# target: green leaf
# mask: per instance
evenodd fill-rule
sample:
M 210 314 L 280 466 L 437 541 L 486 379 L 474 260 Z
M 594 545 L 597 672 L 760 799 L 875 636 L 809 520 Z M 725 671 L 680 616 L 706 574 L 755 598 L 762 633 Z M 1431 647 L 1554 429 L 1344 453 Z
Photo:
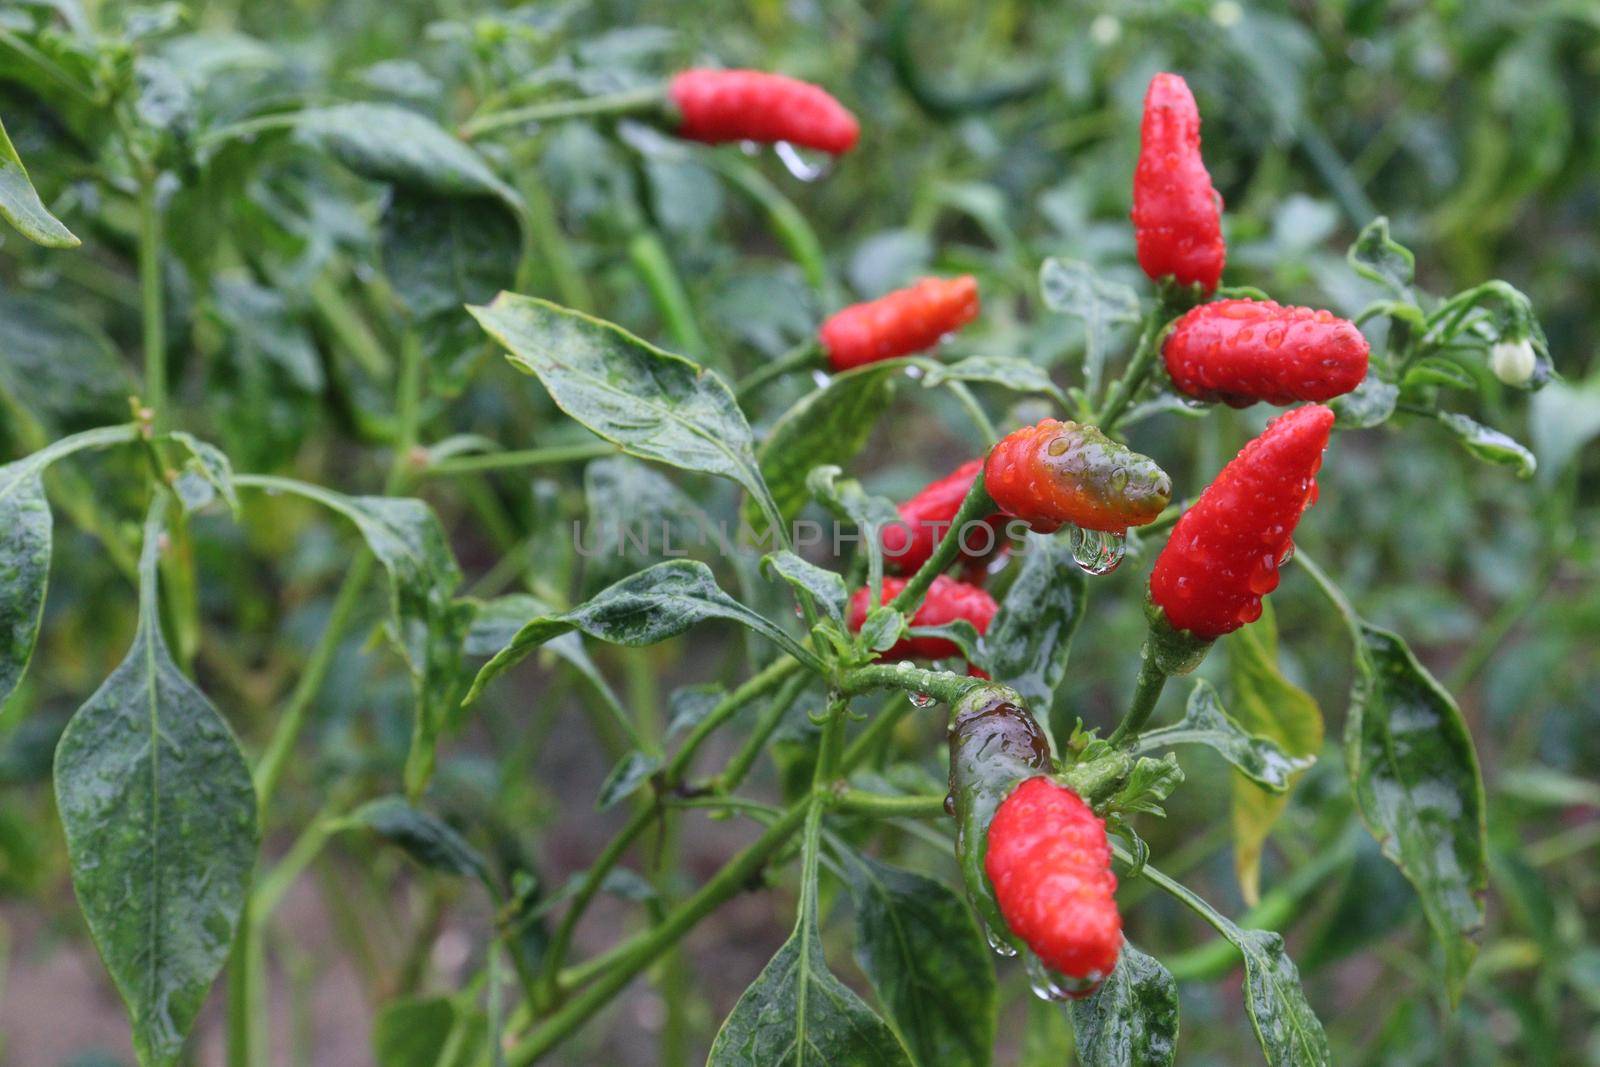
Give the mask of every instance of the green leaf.
M 735 480 L 761 502 L 770 499 L 755 457 L 752 432 L 730 388 L 716 374 L 683 357 L 660 350 L 613 325 L 538 299 L 503 292 L 488 306 L 468 308 L 487 332 L 509 351 L 511 364 L 538 377 L 562 410 L 595 433 L 635 456 Z
M 1098 394 L 1112 325 L 1137 323 L 1141 317 L 1137 293 L 1128 286 L 1103 278 L 1087 263 L 1050 257 L 1041 265 L 1040 286 L 1044 303 L 1050 310 L 1082 319 L 1085 331 L 1084 386 L 1090 397 Z
M 1246 732 L 1271 740 L 1292 759 L 1314 758 L 1321 750 L 1324 730 L 1322 712 L 1310 695 L 1284 678 L 1278 667 L 1276 623 L 1270 604 L 1265 605 L 1261 618 L 1231 635 L 1226 642 L 1233 715 Z M 1232 813 L 1236 872 L 1246 904 L 1253 905 L 1260 900 L 1260 863 L 1263 844 L 1287 804 L 1287 794 L 1267 792 L 1242 774 L 1234 775 Z
M 1087 591 L 1083 570 L 1075 563 L 1067 538 L 1028 533 L 1021 554 L 1021 565 L 983 642 L 994 678 L 1014 687 L 1033 708 L 1049 709 L 1065 676 L 1072 639 L 1082 619 Z
M 1286 792 L 1294 776 L 1315 764 L 1315 756 L 1290 757 L 1277 743 L 1266 737 L 1249 733 L 1226 713 L 1215 690 L 1209 682 L 1202 679 L 1196 681 L 1188 700 L 1184 718 L 1176 724 L 1141 735 L 1136 751 L 1145 752 L 1172 745 L 1199 744 L 1212 748 L 1252 782 L 1275 793 Z
M 834 1065 L 854 1067 L 911 1067 L 912 1062 L 896 1034 L 872 1009 L 828 971 L 814 913 L 808 913 L 750 987 L 746 989 L 717 1033 L 706 1067 L 806 1067 L 810 1065 Z
M 464 386 L 468 367 L 488 349 L 472 319 L 465 312 L 466 305 L 486 302 L 514 282 L 523 247 L 518 214 L 499 198 L 487 196 L 449 197 L 427 192 L 398 189 L 388 201 L 381 220 L 381 246 L 384 271 L 424 345 L 436 390 L 452 396 Z
M 874 652 L 883 652 L 897 643 L 908 630 L 906 619 L 900 612 L 884 603 L 871 609 L 864 620 L 859 632 L 864 647 Z
M 1276 932 L 1241 929 L 1227 922 L 1222 934 L 1239 949 L 1244 959 L 1246 1007 L 1266 1059 L 1271 1067 L 1321 1067 L 1332 1063 L 1332 1056 L 1324 1029 L 1306 999 L 1296 966 L 1286 953 L 1282 937 Z
M 815 659 L 772 623 L 730 597 L 718 585 L 708 566 L 697 561 L 677 560 L 659 564 L 612 585 L 588 601 L 565 613 L 541 615 L 527 622 L 478 674 L 464 702 L 472 703 L 491 680 L 544 643 L 575 630 L 611 643 L 632 646 L 650 645 L 681 634 L 700 621 L 722 619 L 738 622 L 765 636 L 807 663 Z
M 1357 273 L 1371 281 L 1384 286 L 1400 297 L 1409 298 L 1414 275 L 1414 256 L 1409 250 L 1391 238 L 1387 218 L 1380 216 L 1363 228 L 1347 255 L 1348 262 Z
M 374 1022 L 372 1041 L 375 1067 L 476 1067 L 484 1062 L 490 1039 L 487 1015 L 444 996 L 393 1000 L 380 1009 Z
M 661 757 L 656 754 L 635 750 L 625 754 L 607 775 L 600 788 L 597 801 L 597 808 L 604 811 L 634 793 L 661 765 Z
M 690 731 L 707 717 L 727 695 L 727 689 L 713 682 L 676 688 L 668 697 L 669 715 L 665 739 L 670 741 Z
M 128 396 L 137 390 L 112 340 L 70 306 L 26 294 L 0 291 L 0 391 L 52 431 L 75 430 L 128 417 Z
M 952 382 L 971 382 L 998 385 L 1016 392 L 1045 394 L 1064 407 L 1068 405 L 1065 397 L 1044 368 L 1028 360 L 1016 357 L 978 355 L 948 364 L 930 359 L 915 359 L 913 364 L 925 370 L 922 385 L 930 389 Z
M 686 555 L 687 546 L 715 541 L 722 552 L 722 531 L 695 501 L 660 471 L 629 457 L 616 456 L 590 462 L 584 469 L 584 493 L 589 524 L 576 548 L 584 560 L 584 585 L 593 591 L 664 559 Z
M 1160 1067 L 1173 1064 L 1179 1028 L 1179 1002 L 1176 982 L 1166 968 L 1125 941 L 1113 971 L 1092 995 L 1069 1005 L 1076 1038 L 1077 1062 L 1083 1067 Z
M 1437 386 L 1458 389 L 1476 391 L 1479 383 L 1466 369 L 1450 359 L 1438 355 L 1419 360 L 1404 376 L 1400 384 L 1407 391 L 1420 387 Z
M 892 379 L 905 367 L 904 359 L 876 363 L 833 376 L 826 387 L 807 394 L 779 418 L 758 452 L 762 472 L 782 521 L 789 524 L 809 499 L 807 480 L 812 468 L 822 465 L 843 465 L 853 460 L 867 441 L 881 415 L 888 409 L 892 393 Z M 747 518 L 756 530 L 766 528 L 753 509 Z
M 405 108 L 385 104 L 353 103 L 303 111 L 294 116 L 298 135 L 320 147 L 345 167 L 362 177 L 408 189 L 447 197 L 494 196 L 515 207 L 522 203 L 516 192 L 499 179 L 476 151 L 425 116 Z
M 1394 413 L 1399 397 L 1399 388 L 1369 373 L 1356 389 L 1330 401 L 1329 405 L 1335 413 L 1338 424 L 1345 429 L 1365 429 L 1380 425 L 1388 420 Z
M 422 867 L 448 874 L 477 879 L 493 890 L 488 863 L 480 852 L 443 820 L 410 804 L 403 796 L 387 796 L 370 801 L 340 821 L 339 829 L 368 829 L 402 849 Z
M 30 457 L 0 467 L 0 708 L 16 688 L 30 660 L 38 635 L 47 591 L 52 549 L 52 518 L 41 476 L 43 465 Z
M 418 796 L 432 774 L 438 738 L 456 702 L 463 648 L 475 610 L 472 604 L 452 599 L 462 576 L 440 522 L 428 504 L 413 498 L 349 496 L 308 483 L 268 476 L 253 476 L 252 484 L 270 490 L 291 492 L 317 502 L 351 520 L 390 577 L 389 637 L 409 668 L 418 703 L 405 773 L 408 795 Z
M 837 850 L 843 864 L 856 916 L 856 958 L 918 1067 L 983 1067 L 990 1063 L 995 1034 L 996 986 L 989 950 L 964 901 L 944 885 L 923 876 L 882 864 L 842 847 Z
M 867 494 L 856 479 L 841 479 L 842 469 L 835 465 L 824 465 L 813 468 L 808 475 L 806 483 L 808 492 L 836 517 L 855 524 L 869 562 L 869 588 L 880 590 L 883 571 L 882 530 L 901 521 L 901 516 L 893 503 L 886 498 Z
M 841 575 L 806 561 L 792 552 L 786 550 L 763 557 L 762 569 L 787 581 L 798 593 L 809 595 L 815 603 L 822 607 L 830 619 L 843 628 L 845 603 L 848 595 L 844 579 Z
M 1494 464 L 1514 467 L 1519 478 L 1531 478 L 1536 471 L 1537 460 L 1531 451 L 1504 433 L 1483 425 L 1464 415 L 1451 412 L 1440 411 L 1435 413 L 1437 420 L 1454 435 L 1463 447 L 1476 458 Z
M 170 434 L 171 439 L 185 449 L 191 457 L 175 488 L 187 511 L 193 512 L 207 505 L 213 495 L 220 494 L 232 512 L 237 516 L 239 509 L 239 502 L 234 482 L 232 465 L 226 454 L 216 447 L 184 431 L 176 431 Z
M 538 598 L 528 594 L 509 594 L 487 602 L 468 601 L 474 611 L 473 619 L 463 643 L 463 651 L 468 656 L 490 658 L 510 644 L 528 620 L 554 614 L 554 609 Z M 630 721 L 615 693 L 587 652 L 580 633 L 569 633 L 546 641 L 544 647 L 571 666 L 592 685 L 603 701 L 620 720 Z
M 315 344 L 309 332 L 282 293 L 256 284 L 247 277 L 227 276 L 214 279 L 212 284 L 213 306 L 217 317 L 232 335 L 239 354 L 249 359 L 259 358 L 278 368 L 286 381 L 302 392 L 317 393 L 324 388 L 325 378 Z
M 1413 885 L 1445 957 L 1444 979 L 1452 1000 L 1458 1000 L 1477 947 L 1474 940 L 1485 920 L 1481 895 L 1487 885 L 1485 807 L 1482 781 L 1471 736 L 1457 706 L 1396 635 L 1360 621 L 1356 661 L 1357 671 L 1345 733 L 1346 764 L 1359 813 L 1387 856 Z
M 32 242 L 51 248 L 70 248 L 79 246 L 81 242 L 42 203 L 2 123 L 0 123 L 0 215 Z
M 185 1039 L 230 948 L 248 890 L 257 849 L 256 796 L 250 773 L 229 726 L 172 660 L 160 627 L 156 570 L 165 502 L 158 498 L 147 523 L 141 560 L 139 620 L 130 654 L 71 719 L 59 743 L 55 763 L 56 798 L 65 830 L 75 892 L 100 954 L 130 1014 L 135 1048 L 143 1065 L 177 1063 Z
M 1125 814 L 1145 813 L 1160 816 L 1166 814 L 1160 804 L 1184 781 L 1184 774 L 1174 755 L 1170 753 L 1160 759 L 1141 757 L 1135 762 L 1124 783 L 1106 803 L 1107 810 Z

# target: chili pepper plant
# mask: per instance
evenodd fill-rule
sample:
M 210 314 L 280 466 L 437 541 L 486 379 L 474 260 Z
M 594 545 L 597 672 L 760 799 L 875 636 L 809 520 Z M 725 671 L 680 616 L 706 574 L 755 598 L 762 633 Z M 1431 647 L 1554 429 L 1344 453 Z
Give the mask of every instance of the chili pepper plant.
M 607 1009 L 645 981 L 665 1005 L 660 1062 L 735 1065 L 983 1065 L 1019 1042 L 997 1019 L 1023 1016 L 1031 1064 L 1169 1065 L 1229 1016 L 1245 1019 L 1268 1064 L 1331 1064 L 1329 1021 L 1280 931 L 1320 882 L 1371 853 L 1425 936 L 1419 959 L 1448 1016 L 1458 1009 L 1486 917 L 1487 811 L 1473 729 L 1403 636 L 1373 622 L 1333 569 L 1295 547 L 1374 455 L 1446 437 L 1483 462 L 1531 475 L 1534 455 L 1492 423 L 1555 372 L 1531 301 L 1504 280 L 1434 296 L 1381 216 L 1365 222 L 1347 256 L 1369 299 L 1357 315 L 1274 303 L 1257 262 L 1231 261 L 1205 117 L 1180 73 L 1156 73 L 1136 121 L 1103 131 L 1128 161 L 1113 254 L 1145 276 L 1025 252 L 1021 269 L 926 269 L 847 298 L 831 247 L 800 208 L 857 167 L 886 166 L 862 87 L 703 64 L 607 67 L 620 38 L 558 53 L 541 15 L 438 24 L 464 70 L 463 112 L 423 68 L 395 59 L 323 94 L 302 91 L 303 71 L 261 42 L 194 29 L 177 5 L 85 12 L 73 4 L 15 4 L 0 14 L 0 211 L 11 228 L 0 254 L 0 687 L 9 767 L 40 766 L 66 858 L 23 878 L 37 891 L 67 883 L 143 1065 L 310 1055 L 270 1021 L 298 962 L 284 928 L 297 886 L 379 903 L 332 913 L 375 1004 L 379 1063 L 585 1063 L 632 1018 Z M 746 322 L 789 320 L 756 343 L 707 329 L 670 230 L 687 174 L 703 195 L 746 201 L 807 294 Z M 1342 743 L 1324 745 L 1322 712 L 1281 667 L 1272 600 L 1282 581 L 1343 635 L 1297 653 L 1346 663 Z M 789 933 L 752 937 L 742 996 L 697 1022 L 691 940 L 753 896 Z M 1209 901 L 1180 877 L 1198 855 L 1160 829 L 1164 815 L 1222 791 L 1238 885 Z M 1295 790 L 1310 788 L 1345 827 L 1321 853 L 1278 858 L 1268 843 Z M 902 495 L 876 491 L 874 451 L 898 436 L 927 442 Z M 605 753 L 605 774 L 541 783 L 539 751 Z M 709 821 L 737 844 L 690 862 L 682 842 Z M 1052 366 L 1004 339 L 1065 337 L 1074 358 Z M 556 811 L 606 811 L 554 849 Z M 1036 90 L 1020 85 L 953 107 L 1005 107 Z M 562 232 L 614 204 L 581 248 Z M 561 156 L 577 179 L 546 182 L 539 161 Z M 1109 624 L 1091 668 L 1072 651 Z M 789 174 L 727 143 L 780 154 Z

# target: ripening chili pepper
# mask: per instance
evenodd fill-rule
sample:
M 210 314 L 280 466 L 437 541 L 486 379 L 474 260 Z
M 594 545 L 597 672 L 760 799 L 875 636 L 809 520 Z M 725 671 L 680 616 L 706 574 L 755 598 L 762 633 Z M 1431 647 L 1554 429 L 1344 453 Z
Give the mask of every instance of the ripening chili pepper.
M 937 627 L 960 620 L 970 622 L 980 635 L 985 634 L 998 608 L 996 601 L 982 588 L 940 574 L 931 584 L 923 601 L 910 620 L 911 627 Z M 910 637 L 902 639 L 882 654 L 884 658 L 906 658 L 942 659 L 962 655 L 960 648 L 948 639 L 933 637 Z M 864 587 L 853 593 L 849 607 L 849 627 L 853 633 L 861 628 L 871 607 L 870 588 Z M 886 576 L 882 584 L 883 603 L 888 603 L 905 587 L 906 580 Z
M 1145 98 L 1140 152 L 1134 178 L 1132 220 L 1134 225 L 1138 260 L 1145 273 L 1156 282 L 1172 275 L 1180 285 L 1201 285 L 1208 294 L 1218 286 L 1227 251 L 1220 227 L 1221 198 L 1212 185 L 1201 155 L 1200 117 L 1195 100 L 1182 76 L 1160 72 L 1152 79 Z
M 750 70 L 690 69 L 677 74 L 670 83 L 668 93 L 681 118 L 676 133 L 688 139 L 711 143 L 746 140 L 769 143 L 782 141 L 839 155 L 851 150 L 859 138 L 859 124 L 854 115 L 826 91 L 814 85 L 782 75 Z
M 985 869 L 1008 927 L 1052 970 L 1083 985 L 1071 990 L 1073 996 L 1087 996 L 1114 968 L 1122 943 L 1122 923 L 1114 898 L 1117 881 L 1110 868 L 1111 854 L 1104 823 L 1076 793 L 1041 776 L 1025 780 L 1001 803 L 989 827 Z
M 883 528 L 880 539 L 886 565 L 903 573 L 913 573 L 930 557 L 950 526 L 983 466 L 983 460 L 977 459 L 964 464 L 948 475 L 929 484 L 897 508 L 902 522 Z M 986 519 L 987 530 L 974 528 L 967 531 L 962 542 L 961 560 L 968 564 L 968 573 L 982 574 L 982 563 L 1004 547 L 1002 532 L 1004 517 L 997 514 Z
M 1312 404 L 1278 416 L 1225 467 L 1178 522 L 1153 567 L 1150 582 L 1150 598 L 1173 628 L 1209 641 L 1259 618 L 1262 598 L 1278 586 L 1280 566 L 1292 551 L 1292 536 L 1304 510 L 1317 499 L 1316 478 L 1335 418 L 1329 407 Z
M 1167 370 L 1179 391 L 1202 400 L 1218 400 L 1238 408 L 1260 401 L 1280 405 L 1303 401 L 1326 401 L 1357 388 L 1367 373 L 1370 344 L 1354 324 L 1327 311 L 1235 298 L 1197 306 L 1180 318 L 1162 345 Z
M 1170 501 L 1171 479 L 1154 461 L 1110 439 L 1096 427 L 1046 418 L 1035 426 L 1019 429 L 1000 441 L 990 452 L 985 465 L 985 488 L 1003 513 L 1025 521 L 1038 532 L 1049 533 L 1068 523 L 1086 529 L 1119 533 L 1154 520 Z
M 984 871 L 987 835 L 998 806 L 1022 782 L 1052 768 L 1050 743 L 1015 691 L 995 684 L 974 689 L 952 708 L 949 733 L 949 795 L 945 806 L 955 818 L 957 829 L 956 854 L 970 903 L 983 919 L 993 944 L 1014 941 Z
M 945 336 L 973 321 L 979 313 L 980 303 L 976 279 L 968 275 L 952 279 L 925 278 L 910 287 L 894 291 L 880 298 L 846 307 L 826 320 L 819 329 L 819 339 L 833 371 L 842 371 L 879 361 L 908 355 L 933 347 Z

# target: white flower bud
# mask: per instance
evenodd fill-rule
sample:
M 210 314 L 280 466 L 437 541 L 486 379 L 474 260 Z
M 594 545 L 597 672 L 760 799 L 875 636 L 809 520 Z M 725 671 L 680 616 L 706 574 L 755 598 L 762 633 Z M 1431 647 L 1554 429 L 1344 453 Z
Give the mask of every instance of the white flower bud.
M 1523 338 L 1515 340 L 1503 340 L 1491 345 L 1488 362 L 1490 369 L 1499 380 L 1507 385 L 1518 386 L 1525 384 L 1532 378 L 1537 366 L 1537 356 L 1529 340 Z

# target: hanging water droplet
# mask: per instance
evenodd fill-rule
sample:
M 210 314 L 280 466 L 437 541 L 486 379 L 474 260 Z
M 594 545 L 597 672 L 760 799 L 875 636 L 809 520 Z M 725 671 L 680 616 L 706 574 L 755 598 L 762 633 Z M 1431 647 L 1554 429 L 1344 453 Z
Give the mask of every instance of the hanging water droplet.
M 934 697 L 927 693 L 915 692 L 910 692 L 908 696 L 909 701 L 913 707 L 920 709 L 925 709 L 932 706 L 936 702 Z
M 1085 572 L 1095 575 L 1107 574 L 1116 569 L 1124 557 L 1126 546 L 1126 536 L 1124 532 L 1090 530 L 1074 527 L 1070 536 L 1070 547 L 1075 561 Z
M 1292 559 L 1295 551 L 1295 547 L 1292 540 L 1277 561 L 1277 565 L 1280 569 Z
M 821 370 L 813 370 L 811 375 L 815 386 L 820 389 L 826 387 L 829 383 L 831 379 L 827 373 Z
M 1058 982 L 1057 977 L 1034 953 L 1028 952 L 1023 962 L 1030 981 L 1030 987 L 1034 995 L 1043 1001 L 1059 1001 L 1068 999 L 1068 994 Z
M 983 928 L 986 940 L 991 950 L 1001 957 L 1009 958 L 1017 956 L 1017 949 L 1009 943 L 991 927 L 983 921 Z
M 925 372 L 922 367 L 913 364 L 905 367 L 903 373 L 908 379 L 915 380 L 919 380 L 923 377 Z
M 788 142 L 780 141 L 774 144 L 775 153 L 788 172 L 795 178 L 803 182 L 815 182 L 828 174 L 832 167 L 831 157 L 823 156 L 809 156 Z
M 754 157 L 759 155 L 763 147 L 761 143 L 751 140 L 742 140 L 738 144 L 740 150 L 745 156 Z

